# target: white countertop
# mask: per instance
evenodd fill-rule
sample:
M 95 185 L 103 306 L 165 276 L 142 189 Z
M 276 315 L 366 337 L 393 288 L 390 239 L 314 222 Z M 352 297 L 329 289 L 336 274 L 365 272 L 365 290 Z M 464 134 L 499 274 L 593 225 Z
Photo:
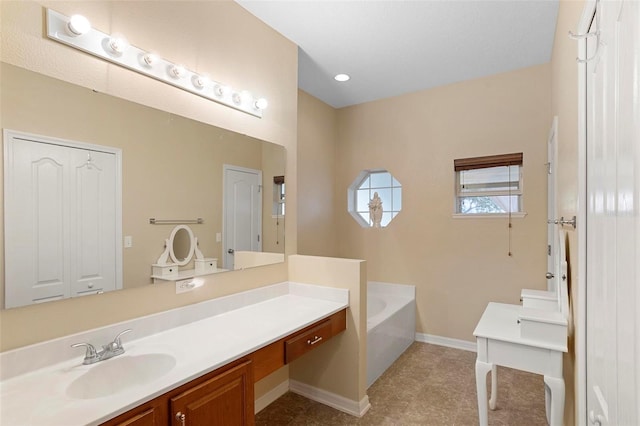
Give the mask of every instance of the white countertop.
M 16 376 L 0 382 L 0 422 L 1 426 L 72 425 L 99 424 L 204 374 L 242 357 L 285 336 L 303 328 L 348 306 L 348 290 L 293 283 L 282 283 L 276 285 L 239 294 L 225 297 L 224 304 L 233 308 L 193 322 L 174 327 L 137 339 L 135 325 L 132 332 L 121 337 L 126 354 L 88 366 L 82 365 L 84 350 L 72 349 L 78 357 Z M 127 356 L 132 357 L 150 353 L 171 355 L 175 360 L 175 365 L 162 375 L 149 381 L 108 396 L 90 399 L 77 399 L 68 395 L 71 383 L 93 368 Z M 46 342 L 23 350 L 25 358 L 33 355 L 35 349 L 48 351 Z M 167 322 L 165 313 L 145 317 L 144 321 Z M 213 304 L 208 302 L 180 309 L 184 310 L 206 309 Z M 7 357 L 12 363 L 21 356 L 19 348 Z M 169 315 L 182 316 L 179 309 Z M 117 325 L 122 328 L 129 327 L 126 322 Z M 255 300 L 258 293 L 263 300 Z

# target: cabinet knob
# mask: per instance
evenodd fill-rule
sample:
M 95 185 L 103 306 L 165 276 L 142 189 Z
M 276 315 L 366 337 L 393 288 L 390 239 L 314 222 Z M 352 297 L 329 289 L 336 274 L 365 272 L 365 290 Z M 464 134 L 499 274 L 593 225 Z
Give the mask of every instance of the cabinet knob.
M 176 421 L 177 420 L 180 422 L 181 426 L 185 426 L 186 424 L 186 416 L 182 412 L 178 412 L 175 417 L 176 417 Z

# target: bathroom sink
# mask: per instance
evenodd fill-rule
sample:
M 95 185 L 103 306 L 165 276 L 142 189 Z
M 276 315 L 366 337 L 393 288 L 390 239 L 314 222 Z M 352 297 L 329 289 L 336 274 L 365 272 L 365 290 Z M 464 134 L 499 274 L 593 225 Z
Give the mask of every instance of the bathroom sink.
M 67 388 L 66 392 L 69 397 L 80 399 L 92 399 L 110 396 L 122 391 L 151 382 L 165 375 L 175 367 L 176 361 L 172 355 L 151 353 L 138 355 L 122 355 L 93 365 L 84 373 L 72 382 Z

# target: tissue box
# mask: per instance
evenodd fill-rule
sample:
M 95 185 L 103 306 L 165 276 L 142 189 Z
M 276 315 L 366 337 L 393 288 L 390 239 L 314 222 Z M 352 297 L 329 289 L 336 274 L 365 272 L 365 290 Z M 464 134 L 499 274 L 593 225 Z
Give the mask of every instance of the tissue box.
M 205 258 L 203 259 L 195 259 L 195 273 L 200 274 L 213 273 L 217 271 L 217 258 Z

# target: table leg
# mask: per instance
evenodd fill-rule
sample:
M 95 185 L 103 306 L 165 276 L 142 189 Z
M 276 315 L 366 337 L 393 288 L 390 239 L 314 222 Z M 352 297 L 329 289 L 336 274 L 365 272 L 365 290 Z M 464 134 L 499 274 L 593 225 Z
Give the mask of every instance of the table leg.
M 487 398 L 486 379 L 487 374 L 492 368 L 492 364 L 487 363 L 482 361 L 476 360 L 475 371 L 476 369 L 476 381 L 478 405 L 479 422 L 480 426 L 488 426 Z
M 489 406 L 491 410 L 495 410 L 496 408 L 497 396 L 497 366 L 494 364 L 492 364 L 491 371 L 491 396 L 489 402 Z
M 551 402 L 550 407 L 550 426 L 562 426 L 563 422 L 565 393 L 565 384 L 563 378 L 552 377 L 544 375 L 544 382 L 549 389 Z

